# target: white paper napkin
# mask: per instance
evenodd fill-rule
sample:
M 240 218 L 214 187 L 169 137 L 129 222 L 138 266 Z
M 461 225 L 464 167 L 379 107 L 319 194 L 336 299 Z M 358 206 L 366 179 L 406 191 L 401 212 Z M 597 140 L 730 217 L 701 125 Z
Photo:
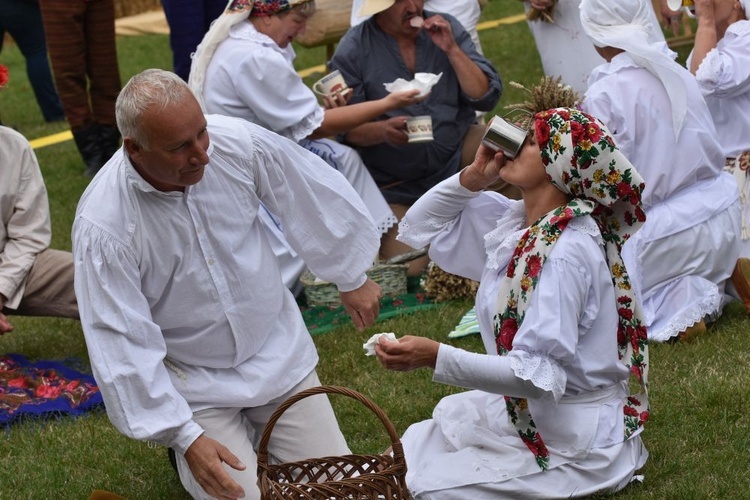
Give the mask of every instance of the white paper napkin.
M 414 79 L 410 81 L 401 78 L 389 83 L 383 83 L 388 92 L 396 92 L 416 89 L 420 91 L 417 97 L 423 97 L 430 93 L 433 86 L 439 81 L 442 76 L 442 72 L 436 75 L 431 73 L 415 73 Z
M 379 333 L 372 336 L 367 342 L 363 344 L 363 348 L 366 356 L 371 356 L 375 355 L 375 346 L 380 342 L 380 338 L 382 337 L 390 341 L 397 341 L 395 334 L 391 332 L 386 332 L 384 333 Z

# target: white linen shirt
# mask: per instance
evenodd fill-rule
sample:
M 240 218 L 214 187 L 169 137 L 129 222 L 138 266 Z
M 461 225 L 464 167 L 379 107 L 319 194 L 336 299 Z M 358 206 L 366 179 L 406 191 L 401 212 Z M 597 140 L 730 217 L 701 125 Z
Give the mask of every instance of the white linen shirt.
M 47 192 L 37 160 L 29 143 L 21 134 L 9 128 L 0 126 L 0 217 L 3 221 L 0 225 L 0 292 L 7 300 L 5 307 L 15 309 L 19 306 L 25 289 L 27 277 L 38 253 L 48 248 L 51 238 L 51 227 Z
M 573 420 L 565 422 L 572 427 L 561 428 L 553 421 L 561 414 L 549 411 L 562 397 L 580 395 L 623 384 L 627 380 L 628 370 L 618 359 L 616 301 L 610 273 L 604 256 L 603 241 L 598 228 L 591 217 L 575 218 L 562 234 L 546 262 L 522 324 L 513 341 L 513 349 L 504 357 L 497 356 L 496 342 L 492 323 L 500 284 L 514 250 L 525 229 L 523 202 L 510 200 L 496 193 L 474 193 L 460 185 L 459 173 L 435 186 L 411 207 L 401 223 L 398 239 L 415 248 L 430 244 L 429 256 L 445 271 L 480 281 L 476 299 L 477 316 L 483 341 L 488 354 L 496 358 L 498 363 L 509 363 L 515 375 L 550 393 L 554 397 L 528 401 L 535 421 L 546 428 L 541 434 L 550 440 L 578 444 L 578 440 L 599 446 L 623 441 L 622 400 L 596 409 L 595 414 L 587 414 L 592 408 L 578 408 Z M 438 376 L 457 351 L 441 347 L 435 372 Z M 575 418 L 594 423 L 590 428 L 582 429 L 577 437 L 568 439 L 559 436 L 578 426 Z
M 750 20 L 741 20 L 730 25 L 725 34 L 714 49 L 709 52 L 701 63 L 696 74 L 698 84 L 713 117 L 725 157 L 733 158 L 750 149 Z M 692 57 L 692 52 L 687 63 L 689 68 Z
M 361 201 L 343 177 L 333 169 L 321 167 L 322 160 L 292 142 L 244 120 L 215 115 L 207 117 L 210 140 L 209 159 L 202 180 L 180 192 L 158 192 L 137 173 L 123 149 L 117 152 L 86 189 L 79 203 L 73 229 L 76 291 L 81 311 L 81 319 L 93 369 L 112 423 L 128 437 L 151 440 L 184 452 L 203 430 L 191 420 L 194 411 L 214 407 L 250 407 L 263 405 L 291 389 L 314 369 L 318 356 L 294 298 L 282 282 L 276 262 L 258 218 L 259 202 L 280 216 L 288 241 L 318 277 L 337 284 L 342 292 L 360 287 L 378 249 L 379 234 Z

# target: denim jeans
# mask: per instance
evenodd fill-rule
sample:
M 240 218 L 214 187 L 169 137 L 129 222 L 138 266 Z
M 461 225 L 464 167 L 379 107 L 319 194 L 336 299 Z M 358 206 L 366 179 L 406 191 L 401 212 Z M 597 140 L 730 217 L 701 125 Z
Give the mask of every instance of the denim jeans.
M 18 46 L 26 61 L 27 75 L 33 89 L 38 104 L 45 120 L 50 121 L 65 120 L 63 108 L 54 85 L 53 79 L 47 55 L 47 51 L 41 13 L 38 2 L 34 0 L 0 0 L 0 50 L 2 46 L 2 39 L 5 31 L 10 34 Z

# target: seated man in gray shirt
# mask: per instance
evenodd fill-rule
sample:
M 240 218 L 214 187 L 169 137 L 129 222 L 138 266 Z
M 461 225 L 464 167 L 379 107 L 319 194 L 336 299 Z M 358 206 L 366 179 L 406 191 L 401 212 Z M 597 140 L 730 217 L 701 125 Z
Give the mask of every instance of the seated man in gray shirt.
M 476 126 L 476 111 L 490 111 L 497 105 L 503 89 L 498 73 L 489 61 L 479 54 L 469 35 L 455 18 L 449 15 L 423 12 L 423 0 L 403 0 L 381 1 L 365 0 L 358 15 L 373 15 L 368 20 L 350 29 L 341 40 L 331 62 L 332 68 L 340 70 L 353 93 L 349 104 L 383 98 L 388 92 L 383 85 L 399 78 L 411 81 L 418 72 L 443 75 L 428 97 L 417 104 L 387 113 L 377 120 L 353 129 L 345 135 L 345 141 L 358 148 L 361 156 L 397 217 L 401 218 L 409 206 L 434 185 L 450 176 L 472 160 L 480 141 L 483 127 Z M 431 115 L 434 141 L 409 144 L 406 130 L 406 118 L 421 115 Z M 396 227 L 382 241 L 381 256 L 385 258 L 410 250 L 395 240 Z M 418 274 L 426 262 L 413 260 L 409 274 Z

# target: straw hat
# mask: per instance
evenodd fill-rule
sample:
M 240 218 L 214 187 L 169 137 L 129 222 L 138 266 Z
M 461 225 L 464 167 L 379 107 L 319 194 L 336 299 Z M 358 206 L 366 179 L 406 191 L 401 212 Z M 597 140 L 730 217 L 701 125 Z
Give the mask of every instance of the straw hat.
M 365 0 L 359 10 L 358 15 L 361 16 L 370 16 L 376 14 L 385 10 L 392 6 L 395 2 L 395 0 Z

